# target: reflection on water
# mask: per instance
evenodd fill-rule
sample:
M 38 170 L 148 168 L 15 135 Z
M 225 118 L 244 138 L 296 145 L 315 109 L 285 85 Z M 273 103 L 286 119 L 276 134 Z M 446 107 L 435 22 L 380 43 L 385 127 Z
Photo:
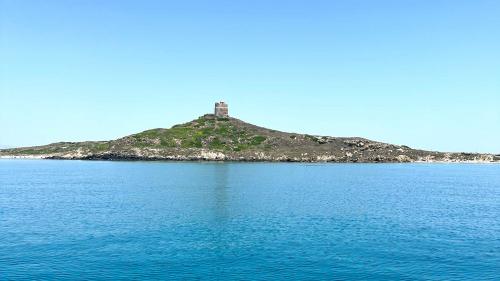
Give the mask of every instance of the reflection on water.
M 213 170 L 214 180 L 213 186 L 214 192 L 213 191 L 214 205 L 214 215 L 216 220 L 222 220 L 228 218 L 228 210 L 227 206 L 228 202 L 228 188 L 229 190 L 228 181 L 228 174 L 230 166 L 223 164 L 217 163 L 210 166 Z

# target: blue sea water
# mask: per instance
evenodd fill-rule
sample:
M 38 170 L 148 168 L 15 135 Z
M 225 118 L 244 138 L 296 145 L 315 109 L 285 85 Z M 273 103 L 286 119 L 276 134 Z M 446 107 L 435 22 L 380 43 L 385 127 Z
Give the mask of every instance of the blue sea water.
M 39 280 L 173 280 L 284 280 L 500 280 L 500 165 L 473 164 L 317 164 L 126 162 L 32 160 L 0 160 L 0 280 L 34 279 Z

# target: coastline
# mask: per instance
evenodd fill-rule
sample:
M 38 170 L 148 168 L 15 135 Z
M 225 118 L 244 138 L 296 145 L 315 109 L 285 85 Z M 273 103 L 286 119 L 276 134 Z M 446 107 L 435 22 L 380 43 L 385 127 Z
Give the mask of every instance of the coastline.
M 135 162 L 139 161 L 152 162 L 218 162 L 241 163 L 317 163 L 348 164 L 410 164 L 414 163 L 421 164 L 500 164 L 500 161 L 496 160 L 458 160 L 454 159 L 444 160 L 431 160 L 433 159 L 410 161 L 336 161 L 314 160 L 284 159 L 276 159 L 272 160 L 268 159 L 248 159 L 214 158 L 204 158 L 168 157 L 154 157 L 150 158 L 144 157 L 133 157 L 101 158 L 55 157 L 52 155 L 0 155 L 0 160 L 16 159 L 21 160 L 68 160 L 91 161 L 114 161 Z

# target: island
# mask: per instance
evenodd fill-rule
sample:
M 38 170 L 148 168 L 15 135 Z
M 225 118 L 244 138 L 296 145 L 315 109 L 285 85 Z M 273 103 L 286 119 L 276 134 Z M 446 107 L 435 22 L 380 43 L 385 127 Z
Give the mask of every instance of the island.
M 114 140 L 106 141 L 61 142 L 40 146 L 5 149 L 0 150 L 0 158 L 76 159 L 81 160 L 165 160 L 188 161 L 258 161 L 281 162 L 330 162 L 347 163 L 396 162 L 454 162 L 487 163 L 500 162 L 500 155 L 473 153 L 450 153 L 413 149 L 407 146 L 384 143 L 358 137 L 335 137 L 283 132 L 253 125 L 229 116 L 228 105 L 223 102 L 217 102 L 213 114 L 207 114 L 187 123 L 176 125 L 168 129 L 162 128 L 148 130 Z

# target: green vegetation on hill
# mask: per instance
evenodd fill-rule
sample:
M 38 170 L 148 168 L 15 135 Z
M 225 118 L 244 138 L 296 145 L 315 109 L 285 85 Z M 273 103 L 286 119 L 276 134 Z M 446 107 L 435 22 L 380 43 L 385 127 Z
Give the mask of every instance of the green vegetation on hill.
M 60 142 L 42 146 L 29 147 L 21 148 L 7 149 L 4 151 L 11 152 L 15 152 L 16 155 L 42 155 L 58 153 L 67 153 L 77 151 L 79 150 L 92 152 L 97 153 L 101 152 L 106 151 L 110 148 L 110 142 L 106 141 L 98 141 L 94 142 Z
M 133 147 L 168 148 L 204 148 L 225 151 L 239 151 L 256 147 L 266 148 L 263 144 L 267 138 L 254 132 L 243 126 L 238 126 L 237 122 L 232 122 L 230 118 L 217 118 L 211 115 L 205 115 L 193 121 L 183 124 L 177 125 L 169 129 L 154 129 L 145 131 L 125 138 L 124 141 L 129 142 Z

